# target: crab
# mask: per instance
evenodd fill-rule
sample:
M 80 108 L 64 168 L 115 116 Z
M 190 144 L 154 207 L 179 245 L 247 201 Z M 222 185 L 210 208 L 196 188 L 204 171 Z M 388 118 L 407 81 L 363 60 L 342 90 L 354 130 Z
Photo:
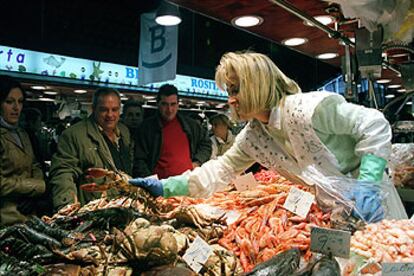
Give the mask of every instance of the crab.
M 150 267 L 173 263 L 178 258 L 178 253 L 187 248 L 188 242 L 186 236 L 178 232 L 172 227 L 168 225 L 153 225 L 147 219 L 139 218 L 132 222 L 122 231 L 115 228 L 114 230 L 115 238 L 115 247 L 129 262 L 139 264 L 142 266 Z
M 133 192 L 137 190 L 137 187 L 131 185 L 127 182 L 131 177 L 125 173 L 118 171 L 114 171 L 102 168 L 88 168 L 86 178 L 89 179 L 100 179 L 104 178 L 105 182 L 103 184 L 91 183 L 81 185 L 80 188 L 85 191 L 94 192 L 103 192 L 108 190 L 112 188 L 115 188 L 122 191 L 129 192 Z
M 161 218 L 166 219 L 176 219 L 177 221 L 182 223 L 195 225 L 198 229 L 203 229 L 207 226 L 211 226 L 214 223 L 222 224 L 225 216 L 225 212 L 211 206 L 204 204 L 198 204 L 196 205 L 184 206 L 180 206 L 176 208 L 172 211 L 165 213 L 159 214 Z

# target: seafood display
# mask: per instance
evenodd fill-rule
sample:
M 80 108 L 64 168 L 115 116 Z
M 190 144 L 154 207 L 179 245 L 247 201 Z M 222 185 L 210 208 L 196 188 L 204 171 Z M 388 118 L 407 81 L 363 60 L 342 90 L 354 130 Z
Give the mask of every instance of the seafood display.
M 95 179 L 104 178 L 105 182 L 101 184 L 91 183 L 80 187 L 87 191 L 106 191 L 114 188 L 122 192 L 116 197 L 103 196 L 82 206 L 77 201 L 63 208 L 51 217 L 33 217 L 24 223 L 0 229 L 0 275 L 160 275 L 176 274 L 189 275 L 341 275 L 340 267 L 334 257 L 310 252 L 311 227 L 331 228 L 336 227 L 349 229 L 350 217 L 338 209 L 334 210 L 320 206 L 317 199 L 312 202 L 307 216 L 300 216 L 286 209 L 284 205 L 291 189 L 295 188 L 317 196 L 313 187 L 293 182 L 273 172 L 265 171 L 255 174 L 258 184 L 254 190 L 238 191 L 230 184 L 227 190 L 213 194 L 210 198 L 192 198 L 183 196 L 167 198 L 154 198 L 142 189 L 128 184 L 129 177 L 124 173 L 92 168 L 87 173 Z M 365 270 L 380 271 L 382 262 L 414 262 L 414 223 L 410 221 L 383 221 L 379 223 L 366 225 L 352 218 L 352 229 L 351 249 L 352 255 L 364 260 Z M 205 242 L 210 250 L 199 271 L 194 272 L 185 259 L 185 254 L 199 237 Z M 356 263 L 352 257 L 344 268 L 343 275 L 351 275 L 361 267 L 361 262 Z
M 351 259 L 345 270 L 345 275 L 356 275 L 365 274 L 373 274 L 381 271 L 381 263 L 414 263 L 414 222 L 410 220 L 384 220 L 378 223 L 368 224 L 363 230 L 355 232 L 351 239 L 351 252 L 356 257 Z

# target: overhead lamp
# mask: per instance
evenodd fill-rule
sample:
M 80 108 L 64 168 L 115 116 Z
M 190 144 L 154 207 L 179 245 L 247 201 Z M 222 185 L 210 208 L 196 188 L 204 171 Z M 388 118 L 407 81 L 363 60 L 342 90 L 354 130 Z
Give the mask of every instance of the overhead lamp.
M 59 93 L 56 91 L 44 91 L 43 93 L 47 95 L 56 95 Z
M 36 90 L 44 90 L 47 88 L 45 86 L 35 85 L 30 87 L 33 89 Z
M 319 22 L 324 25 L 328 25 L 332 23 L 334 20 L 332 16 L 326 15 L 321 15 L 317 16 L 312 17 Z M 313 26 L 315 25 L 311 22 L 306 20 L 304 22 L 305 25 L 309 26 Z
M 290 46 L 298 46 L 306 43 L 308 40 L 304 38 L 291 38 L 289 39 L 283 40 L 282 43 L 283 45 Z
M 409 101 L 405 104 L 408 105 L 412 105 L 412 103 L 413 102 Z
M 389 85 L 388 88 L 394 89 L 399 88 L 402 86 L 399 84 L 391 84 L 393 85 Z
M 393 98 L 396 96 L 393 94 L 389 94 L 384 97 L 386 98 Z
M 324 54 L 320 54 L 316 56 L 319 59 L 323 59 L 323 60 L 327 59 L 331 59 L 336 57 L 339 55 L 336 53 L 322 53 Z
M 79 94 L 83 94 L 87 93 L 87 90 L 81 89 L 78 89 L 74 90 L 74 93 Z
M 397 92 L 403 93 L 407 91 L 406 90 L 405 88 L 400 88 L 402 89 L 397 89 Z
M 391 81 L 391 79 L 380 79 L 376 81 L 378 84 L 384 84 L 392 82 Z
M 254 15 L 246 15 L 244 16 L 240 16 L 232 19 L 231 22 L 234 25 L 240 27 L 251 27 L 259 25 L 264 21 L 262 17 Z
M 160 25 L 167 26 L 172 26 L 180 24 L 182 20 L 181 20 L 179 11 L 178 6 L 172 4 L 165 1 L 162 1 L 160 5 L 157 10 L 156 15 L 155 21 Z
M 125 96 L 124 96 L 120 98 L 122 102 L 123 101 L 127 101 L 129 98 Z
M 48 102 L 54 102 L 55 100 L 51 98 L 46 98 L 42 97 L 38 99 L 39 101 Z

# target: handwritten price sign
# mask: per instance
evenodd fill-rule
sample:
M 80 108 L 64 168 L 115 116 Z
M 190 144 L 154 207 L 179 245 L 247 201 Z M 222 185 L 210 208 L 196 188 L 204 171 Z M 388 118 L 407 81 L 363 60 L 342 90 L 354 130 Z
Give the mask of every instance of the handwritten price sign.
M 191 269 L 197 273 L 201 270 L 202 266 L 206 263 L 209 257 L 212 253 L 212 250 L 208 243 L 206 242 L 198 236 L 197 236 L 193 242 L 189 247 L 185 253 L 183 257 L 184 261 L 189 265 Z
M 351 233 L 346 231 L 336 230 L 316 227 L 312 227 L 311 232 L 311 245 L 310 247 L 311 251 L 326 254 L 326 255 L 331 254 L 338 257 L 349 258 L 350 250 L 350 243 Z
M 307 215 L 310 209 L 311 205 L 314 201 L 314 195 L 308 192 L 306 192 L 295 187 L 292 187 L 283 206 L 286 209 L 300 216 L 301 217 L 306 218 Z

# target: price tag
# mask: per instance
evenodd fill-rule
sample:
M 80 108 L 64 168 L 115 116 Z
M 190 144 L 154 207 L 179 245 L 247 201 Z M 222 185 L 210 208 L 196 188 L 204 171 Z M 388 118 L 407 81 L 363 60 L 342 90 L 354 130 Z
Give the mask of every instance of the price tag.
M 238 191 L 253 190 L 258 184 L 252 173 L 250 171 L 250 173 L 237 177 L 234 181 L 235 186 L 237 190 Z
M 227 225 L 230 225 L 237 221 L 238 219 L 241 215 L 241 213 L 238 213 L 240 212 L 233 210 L 231 210 L 227 212 L 226 213 L 225 217 Z
M 314 201 L 315 196 L 308 192 L 306 192 L 295 187 L 292 187 L 289 193 L 283 206 L 286 209 L 296 214 L 301 217 L 306 218 L 307 215 L 310 209 L 311 205 Z
M 383 263 L 382 266 L 382 275 L 385 276 L 413 276 L 414 274 L 414 263 Z
M 201 270 L 202 267 L 207 261 L 212 252 L 212 250 L 208 243 L 206 242 L 198 236 L 197 236 L 192 244 L 188 248 L 183 256 L 184 261 L 188 264 L 193 271 L 197 273 Z
M 322 253 L 327 255 L 330 254 L 340 257 L 345 258 L 349 258 L 350 250 L 350 243 L 351 233 L 346 231 L 329 229 L 325 228 L 313 227 L 311 229 L 311 243 L 310 247 L 311 251 L 316 252 Z

